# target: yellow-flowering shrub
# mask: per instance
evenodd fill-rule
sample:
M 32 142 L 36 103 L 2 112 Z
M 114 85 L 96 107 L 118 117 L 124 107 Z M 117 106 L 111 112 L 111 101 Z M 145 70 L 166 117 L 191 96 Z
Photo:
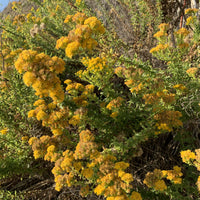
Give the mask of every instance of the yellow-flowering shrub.
M 65 62 L 61 59 L 55 56 L 51 58 L 43 53 L 38 54 L 37 51 L 27 50 L 25 50 L 20 53 L 19 57 L 15 63 L 15 66 L 19 73 L 26 72 L 23 76 L 24 82 L 28 86 L 32 86 L 33 88 L 36 92 L 35 94 L 41 98 L 44 97 L 48 96 L 52 98 L 54 102 L 62 102 L 64 99 L 64 93 L 60 84 L 61 83 L 57 75 L 58 74 L 63 72 L 65 68 Z
M 199 108 L 199 66 L 198 61 L 199 45 L 197 9 L 186 9 L 186 26 L 174 31 L 172 30 L 173 26 L 167 23 L 163 23 L 158 26 L 158 31 L 154 33 L 153 22 L 148 18 L 149 37 L 154 37 L 158 42 L 155 48 L 153 39 L 149 38 L 150 42 L 145 46 L 139 46 L 142 37 L 129 49 L 138 52 L 138 57 L 129 50 L 128 43 L 122 45 L 122 41 L 113 41 L 118 33 L 106 31 L 102 23 L 95 17 L 90 15 L 88 10 L 83 1 L 53 1 L 45 0 L 37 10 L 32 9 L 27 15 L 21 13 L 12 19 L 8 17 L 6 22 L 9 28 L 4 30 L 2 36 L 3 42 L 0 53 L 0 61 L 2 65 L 0 80 L 0 111 L 0 128 L 9 127 L 0 131 L 2 135 L 2 141 L 9 139 L 10 132 L 28 149 L 26 141 L 30 138 L 28 143 L 32 147 L 34 159 L 42 159 L 49 162 L 49 167 L 54 166 L 52 170 L 55 180 L 55 190 L 60 191 L 65 188 L 79 186 L 81 196 L 87 198 L 92 192 L 108 200 L 139 200 L 152 197 L 156 199 L 169 198 L 180 199 L 184 196 L 189 198 L 186 193 L 195 190 L 189 183 L 192 179 L 188 178 L 187 170 L 184 166 L 178 167 L 180 160 L 176 159 L 178 150 L 185 149 L 184 145 L 195 147 L 197 142 L 192 142 L 194 131 L 198 131 Z M 148 172 L 142 182 L 144 172 L 152 167 L 151 160 L 155 160 L 154 152 L 150 153 L 155 136 L 155 141 L 161 141 L 172 146 L 170 150 L 166 149 L 172 158 L 167 168 L 174 166 L 171 170 L 156 169 L 152 172 Z M 200 169 L 200 154 L 197 148 L 195 153 L 189 150 L 181 152 L 182 161 Z M 11 76 L 15 69 L 20 73 L 17 75 L 21 82 L 14 87 Z M 163 153 L 159 152 L 158 163 L 153 162 L 156 168 L 160 168 L 159 158 L 162 158 L 166 165 L 169 158 Z M 143 26 L 144 18 L 138 19 L 138 25 L 134 27 L 135 35 Z M 139 1 L 138 5 L 140 11 L 142 5 L 148 5 L 148 10 L 152 5 L 148 2 Z M 38 99 L 30 95 L 32 87 Z M 27 92 L 27 98 L 20 94 L 19 90 Z M 127 6 L 128 2 L 119 1 L 120 5 Z M 18 108 L 14 105 L 18 101 L 22 104 Z M 177 148 L 170 142 L 176 140 Z M 161 142 L 154 145 L 159 149 Z M 115 9 L 111 8 L 110 12 L 115 14 Z M 9 98 L 10 91 L 15 98 Z M 7 119 L 3 117 L 9 110 Z M 147 49 L 143 55 L 139 52 Z M 196 183 L 199 189 L 199 181 L 199 177 Z M 196 125 L 194 130 L 189 126 Z M 140 157 L 143 152 L 145 159 Z M 195 194 L 189 194 L 195 199 Z M 151 149 L 147 154 L 147 147 Z M 144 9 L 142 13 L 147 16 Z M 24 124 L 19 124 L 21 119 Z M 172 149 L 174 155 L 170 154 Z M 17 144 L 16 140 L 12 143 Z M 11 126 L 6 121 L 10 122 Z

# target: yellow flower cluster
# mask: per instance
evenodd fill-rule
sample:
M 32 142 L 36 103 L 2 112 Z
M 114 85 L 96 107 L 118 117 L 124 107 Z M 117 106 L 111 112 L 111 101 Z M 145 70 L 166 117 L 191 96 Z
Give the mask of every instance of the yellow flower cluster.
M 154 35 L 155 38 L 159 38 L 168 36 L 167 31 L 169 28 L 169 24 L 163 23 L 158 26 L 158 27 L 160 30 L 156 33 Z
M 86 185 L 82 186 L 80 190 L 80 194 L 82 197 L 86 197 L 89 193 L 90 192 L 90 188 L 89 185 Z
M 170 46 L 167 44 L 158 44 L 158 45 L 150 50 L 150 53 L 154 53 L 157 52 L 162 51 L 168 48 Z
M 55 178 L 55 182 L 56 184 L 55 189 L 58 191 L 60 191 L 63 186 L 67 186 L 70 187 L 77 182 L 75 175 L 77 175 L 77 173 L 80 177 L 80 173 L 88 177 L 91 175 L 91 171 L 84 168 L 81 161 L 78 161 L 75 159 L 73 151 L 67 150 L 63 152 L 62 157 L 61 157 L 55 162 L 55 166 L 52 170 L 53 175 L 54 173 Z M 84 193 L 85 195 L 87 194 L 85 193 Z M 83 188 L 82 191 L 83 193 Z M 81 171 L 83 172 L 80 172 Z
M 182 161 L 190 165 L 192 165 L 196 167 L 199 172 L 200 170 L 200 149 L 195 149 L 195 153 L 190 150 L 181 151 L 180 153 L 181 155 Z M 199 176 L 197 181 L 196 183 L 199 193 L 200 191 L 200 176 Z
M 43 158 L 48 161 L 55 162 L 62 156 L 60 152 L 59 154 L 58 148 L 66 145 L 70 144 L 70 143 L 69 139 L 65 136 L 53 136 L 51 137 L 47 135 L 44 135 L 39 138 L 33 137 L 30 138 L 28 142 L 32 147 L 32 148 L 34 155 L 34 159 Z M 62 141 L 62 144 L 60 144 L 60 141 Z
M 42 125 L 48 127 L 50 127 L 51 130 L 54 135 L 61 135 L 63 132 L 64 128 L 68 127 L 69 125 L 68 121 L 69 117 L 69 111 L 68 107 L 62 107 L 64 108 L 57 107 L 57 105 L 53 102 L 48 104 L 42 99 L 38 99 L 34 104 L 34 106 L 38 106 L 35 109 L 28 112 L 28 117 L 36 117 L 38 121 L 39 120 L 42 120 Z
M 186 72 L 189 76 L 194 77 L 195 77 L 196 73 L 200 70 L 199 69 L 198 67 L 193 67 L 189 68 Z
M 93 74 L 97 72 L 102 72 L 107 68 L 108 68 L 107 64 L 106 63 L 107 61 L 105 57 L 101 58 L 99 57 L 95 57 L 97 58 L 90 58 L 92 59 L 87 58 L 83 58 L 82 61 L 82 62 L 86 67 L 87 65 L 87 70 Z
M 97 147 L 97 146 L 95 142 L 94 141 L 95 138 L 94 137 L 92 133 L 88 130 L 85 130 L 81 131 L 81 132 L 79 136 L 80 138 L 78 145 L 77 143 L 76 149 L 74 153 L 75 160 L 76 159 L 82 159 L 90 157 L 90 154 L 94 153 L 95 151 L 96 153 Z
M 137 68 L 137 66 L 136 66 L 129 68 L 125 68 L 119 67 L 115 69 L 115 73 L 120 77 L 122 77 L 126 79 L 125 83 L 130 89 L 131 93 L 135 92 L 136 94 L 140 91 L 145 88 L 145 83 L 146 79 L 144 79 L 144 72 L 141 68 Z
M 56 148 L 55 145 L 50 145 L 47 149 L 47 153 L 45 154 L 44 159 L 45 160 L 53 162 L 55 162 L 59 159 L 61 155 L 60 154 L 55 152 Z
M 182 161 L 186 163 L 191 164 L 192 161 L 196 159 L 196 157 L 195 153 L 190 150 L 184 150 L 186 151 L 182 151 L 180 152 L 182 160 Z
M 108 65 L 107 64 L 107 59 L 104 57 L 101 58 L 99 57 L 89 59 L 87 56 L 87 58 L 83 58 L 82 61 L 83 65 L 85 65 L 86 69 L 87 70 L 81 70 L 76 73 L 77 76 L 82 79 L 88 81 L 92 84 L 101 88 L 102 88 L 106 81 L 110 79 L 114 72 L 112 67 Z
M 115 74 L 119 76 L 119 77 L 123 77 L 124 74 L 125 76 L 125 68 L 121 67 L 117 67 L 116 69 L 115 67 L 115 71 L 114 69 Z
M 189 16 L 186 20 L 186 25 L 189 25 L 194 24 L 194 23 L 197 19 L 197 17 L 195 16 Z
M 185 91 L 187 88 L 182 84 L 177 84 L 173 86 L 173 88 L 181 91 Z
M 76 115 L 72 116 L 73 117 L 69 120 L 69 124 L 73 125 L 74 126 L 78 125 L 80 122 L 80 116 L 79 115 Z
M 6 135 L 8 131 L 8 128 L 3 128 L 5 129 L 0 130 L 0 132 L 2 135 Z
M 188 48 L 189 47 L 189 43 L 183 42 L 179 44 L 178 43 L 178 48 L 183 49 Z
M 129 164 L 125 162 L 116 162 L 116 157 L 108 153 L 101 153 L 97 151 L 97 145 L 94 141 L 95 139 L 93 134 L 89 130 L 85 130 L 80 132 L 80 140 L 76 148 L 75 152 L 68 150 L 64 151 L 62 155 L 56 162 L 55 161 L 50 154 L 55 151 L 56 147 L 52 144 L 47 147 L 47 153 L 45 156 L 48 160 L 55 162 L 55 165 L 52 171 L 55 177 L 55 184 L 56 182 L 55 190 L 60 191 L 62 187 L 66 186 L 70 187 L 77 183 L 76 177 L 79 176 L 83 181 L 88 180 L 93 183 L 98 185 L 94 188 L 94 192 L 98 195 L 102 195 L 108 199 L 137 200 L 142 200 L 141 195 L 137 192 L 133 191 L 130 196 L 127 194 L 130 194 L 132 187 L 133 176 L 129 173 L 124 172 L 129 166 Z M 85 197 L 89 194 L 90 186 L 87 184 L 81 187 L 80 194 Z M 34 143 L 36 139 L 32 139 L 30 143 Z M 95 172 L 98 170 L 98 173 Z
M 32 86 L 36 92 L 35 94 L 41 98 L 43 97 L 47 97 L 48 96 L 52 98 L 55 103 L 61 103 L 64 99 L 64 92 L 62 89 L 60 80 L 57 76 L 57 74 L 62 73 L 65 69 L 65 62 L 61 59 L 55 56 L 51 58 L 47 55 L 43 53 L 38 54 L 37 51 L 27 50 L 25 50 L 21 52 L 18 59 L 15 63 L 15 67 L 18 71 L 19 73 L 26 72 L 23 76 L 24 83 L 28 86 Z
M 82 0 L 76 0 L 76 5 L 79 6 L 81 4 Z
M 116 108 L 118 108 L 123 104 L 121 103 L 125 100 L 121 97 L 118 97 L 116 98 L 109 102 L 109 103 L 106 107 L 107 109 L 112 110 Z
M 34 154 L 33 154 L 35 159 L 42 158 L 43 158 L 46 152 L 48 147 L 53 141 L 51 137 L 49 136 L 43 135 L 45 136 L 40 137 L 42 138 L 31 137 L 28 142 L 30 143 L 28 144 L 32 146 L 32 151 L 33 149 Z
M 162 31 L 160 31 L 156 33 L 153 35 L 156 39 L 157 38 L 168 36 L 166 35 L 168 34 Z
M 13 20 L 13 25 L 15 25 L 19 23 L 19 24 L 23 24 L 25 21 L 25 15 L 23 14 L 21 15 L 16 15 Z
M 22 49 L 20 48 L 16 50 L 12 51 L 10 49 L 6 48 L 2 50 L 2 55 L 1 53 L 0 58 L 1 58 L 3 54 L 4 60 L 5 69 L 7 69 L 11 66 L 12 68 L 13 64 L 13 63 L 15 59 L 18 55 L 20 52 L 21 54 Z
M 12 10 L 14 10 L 18 9 L 21 4 L 21 2 L 13 1 L 12 4 Z
M 140 193 L 133 191 L 130 197 L 129 196 L 129 200 L 142 200 L 142 198 L 140 194 Z
M 98 43 L 92 37 L 93 34 L 103 34 L 105 31 L 105 29 L 99 20 L 95 17 L 89 17 L 89 18 L 83 13 L 77 12 L 74 16 L 70 15 L 67 16 L 64 22 L 65 23 L 72 21 L 76 23 L 76 28 L 70 31 L 67 37 L 62 37 L 58 40 L 57 41 L 56 48 L 58 49 L 60 48 L 65 49 L 66 55 L 70 58 L 79 53 L 81 49 L 88 50 L 90 51 L 96 47 Z
M 169 24 L 163 23 L 158 26 L 158 27 L 160 30 L 161 31 L 166 32 L 169 28 L 170 27 Z
M 199 10 L 200 9 L 193 8 L 189 8 L 185 10 L 185 14 L 193 14 L 198 12 Z
M 160 131 L 168 131 L 168 132 L 172 131 L 173 127 L 178 127 L 183 126 L 182 120 L 181 122 L 179 119 L 182 115 L 179 111 L 175 111 L 167 110 L 162 112 L 161 112 L 155 115 L 154 114 L 154 119 L 157 120 L 156 126 L 159 131 L 159 132 L 156 132 L 156 134 L 162 133 Z
M 73 82 L 69 79 L 68 79 L 63 83 L 67 84 L 66 90 L 69 95 L 70 93 L 70 96 L 75 103 L 76 105 L 86 107 L 88 103 L 88 101 L 91 97 L 93 99 L 95 96 L 94 92 L 93 94 L 94 88 L 95 86 L 90 84 L 85 86 L 80 83 L 74 82 Z
M 22 136 L 21 139 L 23 142 L 27 142 L 29 139 L 29 137 L 27 136 Z
M 112 155 L 108 154 L 100 154 L 100 155 L 96 157 L 93 161 L 93 163 L 95 163 L 100 166 L 99 171 L 99 177 L 97 181 L 98 184 L 94 190 L 94 192 L 98 195 L 102 195 L 108 199 L 106 200 L 113 199 L 118 199 L 127 200 L 128 198 L 127 193 L 130 193 L 131 188 L 132 190 L 132 185 L 130 184 L 133 180 L 133 176 L 129 173 L 124 172 L 129 166 L 129 164 L 124 162 L 115 162 L 117 158 Z M 137 194 L 132 193 L 132 198 L 133 200 L 136 195 Z M 137 195 L 141 197 L 139 193 Z
M 166 178 L 175 184 L 180 184 L 182 183 L 182 179 L 181 176 L 183 176 L 183 173 L 181 172 L 181 168 L 177 166 L 175 166 L 174 165 L 173 170 L 162 170 L 163 176 L 164 177 Z
M 159 44 L 155 47 L 150 50 L 150 54 L 151 53 L 161 52 L 169 47 L 169 45 L 164 43 L 168 42 L 167 41 L 167 37 L 168 35 L 167 31 L 169 28 L 169 24 L 163 23 L 159 25 L 158 28 L 160 29 L 156 34 L 155 32 L 154 37 L 158 39 L 159 40 Z
M 186 28 L 180 28 L 179 30 L 174 33 L 177 35 L 179 35 L 185 37 L 190 33 Z
M 157 169 L 156 168 L 153 172 L 149 172 L 147 173 L 143 182 L 143 183 L 147 185 L 147 187 L 152 188 L 161 192 L 167 189 L 167 186 L 165 182 L 164 181 L 163 179 L 162 181 L 163 176 L 163 172 L 161 170 Z
M 67 84 L 66 90 L 67 92 L 68 93 L 75 96 L 76 95 L 80 93 L 81 91 L 82 93 L 84 89 L 84 85 L 80 84 L 82 83 L 73 82 L 69 79 L 68 79 L 63 82 L 66 84 Z
M 162 91 L 154 92 L 155 93 L 145 94 L 143 97 L 144 101 L 145 99 L 145 104 L 153 104 L 151 105 L 155 104 L 156 105 L 162 102 L 164 102 L 166 104 L 171 104 L 175 102 L 175 94 L 169 93 L 167 92 L 169 91 L 163 90 Z

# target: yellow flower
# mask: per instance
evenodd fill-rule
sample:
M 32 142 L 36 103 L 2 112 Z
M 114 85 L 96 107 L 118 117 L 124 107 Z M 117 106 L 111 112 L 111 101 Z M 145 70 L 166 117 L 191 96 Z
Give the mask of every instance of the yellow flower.
M 119 162 L 115 163 L 115 167 L 114 168 L 118 170 L 124 170 L 129 167 L 129 163 L 126 163 L 122 161 L 123 162 Z
M 118 112 L 115 112 L 111 113 L 110 117 L 115 118 L 118 116 Z
M 115 200 L 115 197 L 107 197 L 106 200 Z
M 50 103 L 46 106 L 50 109 L 55 109 L 56 108 L 56 104 L 52 102 L 53 103 Z
M 83 186 L 82 186 L 80 190 L 80 194 L 82 197 L 86 197 L 89 193 L 89 188 L 90 190 L 89 185 L 85 185 Z
M 73 82 L 69 79 L 68 79 L 64 81 L 65 85 L 66 83 L 67 85 L 72 83 Z
M 71 22 L 71 20 L 73 16 L 74 15 L 67 15 L 64 21 L 64 23 L 68 23 L 70 20 Z
M 94 135 L 89 131 L 91 130 L 84 130 L 80 132 L 80 141 L 86 143 L 86 142 L 90 142 L 94 141 L 95 137 L 94 139 Z
M 78 171 L 80 171 L 82 167 L 82 163 L 80 162 L 74 162 L 73 165 L 74 169 Z
M 158 44 L 158 45 L 150 50 L 150 53 L 158 52 L 159 51 L 167 49 L 169 45 L 168 44 L 162 45 L 164 44 Z
M 30 144 L 28 145 L 33 145 L 33 143 L 37 140 L 39 139 L 35 137 L 31 137 L 28 142 Z
M 116 97 L 118 98 L 112 100 L 106 107 L 107 109 L 112 110 L 113 108 L 117 108 L 121 106 L 121 105 L 124 100 L 124 99 L 120 97 Z
M 195 17 L 197 16 L 189 16 L 186 21 L 186 25 L 189 25 L 194 23 L 197 18 Z
M 159 31 L 152 36 L 156 38 L 167 36 L 167 33 L 163 31 Z
M 186 37 L 190 32 L 185 28 L 180 28 L 179 30 L 175 32 L 175 34 L 185 36 Z
M 182 43 L 177 46 L 181 49 L 190 47 L 189 46 L 189 44 L 187 43 Z
M 83 24 L 84 22 L 87 17 L 86 17 L 85 13 L 77 12 L 72 18 L 73 21 L 78 24 Z
M 187 89 L 186 88 L 183 84 L 177 84 L 173 86 L 174 89 L 175 87 L 175 89 L 183 91 Z
M 130 200 L 142 200 L 142 198 L 140 194 L 140 193 L 133 191 L 130 197 Z
M 42 157 L 41 152 L 39 150 L 35 150 L 33 155 L 35 159 L 37 159 L 41 157 Z
M 167 31 L 169 28 L 169 24 L 163 23 L 159 25 L 158 28 L 162 31 Z
M 182 179 L 178 177 L 177 177 L 172 180 L 174 184 L 181 184 L 182 183 Z
M 55 150 L 55 145 L 51 145 L 47 148 L 47 152 L 54 152 Z
M 69 124 L 72 124 L 74 126 L 78 125 L 80 123 L 80 119 L 79 115 L 75 115 L 69 120 Z
M 190 14 L 195 13 L 199 11 L 199 9 L 193 8 L 189 8 L 185 10 L 185 14 Z
M 35 106 L 39 106 L 40 105 L 45 104 L 45 100 L 41 99 L 40 99 L 36 101 L 35 101 L 33 105 Z
M 82 0 L 76 0 L 76 5 L 79 6 L 81 4 Z
M 82 46 L 82 48 L 90 50 L 94 49 L 98 44 L 97 41 L 92 38 L 88 38 L 88 39 L 83 41 Z
M 105 186 L 103 184 L 99 184 L 94 190 L 94 193 L 98 194 L 96 195 L 101 195 L 104 191 L 105 190 Z
M 180 152 L 181 156 L 183 162 L 188 163 L 190 163 L 190 161 L 196 159 L 196 157 L 195 153 L 191 152 L 191 150 L 185 150 L 187 151 L 182 151 Z
M 122 67 L 119 67 L 115 68 L 115 74 L 118 74 L 116 75 L 121 76 L 123 74 L 124 70 L 124 68 Z
M 197 72 L 199 68 L 195 67 L 190 67 L 192 68 L 189 68 L 186 72 L 189 76 L 194 77 Z
M 167 187 L 164 181 L 163 180 L 159 180 L 155 182 L 155 184 L 154 189 L 159 191 L 163 191 L 167 189 Z
M 105 29 L 102 25 L 100 21 L 95 17 L 90 17 L 84 21 L 84 24 L 89 26 L 93 31 L 98 32 L 102 34 L 105 33 Z
M 58 135 L 62 135 L 63 133 L 62 129 L 60 128 L 56 128 L 58 129 L 52 129 L 52 133 L 56 136 Z
M 26 85 L 29 86 L 33 84 L 36 80 L 36 75 L 32 72 L 26 72 L 23 76 L 23 80 Z
M 125 172 L 121 170 L 118 171 L 118 176 L 121 177 L 125 174 Z
M 35 110 L 30 110 L 28 113 L 28 118 L 35 117 L 36 115 Z
M 28 136 L 24 136 L 20 139 L 23 141 L 28 141 L 29 137 Z
M 133 181 L 133 177 L 132 174 L 128 173 L 126 173 L 122 175 L 121 180 L 127 183 L 128 184 Z
M 56 49 L 61 49 L 59 48 L 64 49 L 67 47 L 67 46 L 69 42 L 69 41 L 68 37 L 64 36 L 62 37 L 61 38 L 57 40 L 56 45 Z
M 94 173 L 94 171 L 90 168 L 87 168 L 83 169 L 81 173 L 82 173 L 82 175 L 88 179 L 91 179 Z
M 1 130 L 0 129 L 0 133 L 3 135 L 7 134 L 8 130 L 8 128 L 6 128 Z
M 69 43 L 66 48 L 65 50 L 66 56 L 69 56 L 67 57 L 72 58 L 73 55 L 76 55 L 74 54 L 78 52 L 79 48 L 81 45 L 78 41 L 74 41 L 74 42 Z
M 47 118 L 48 115 L 42 110 L 40 110 L 36 115 L 37 120 L 39 121 L 40 120 L 45 120 L 43 119 Z
M 85 88 L 85 90 L 91 93 L 94 91 L 95 86 L 93 85 L 86 85 Z

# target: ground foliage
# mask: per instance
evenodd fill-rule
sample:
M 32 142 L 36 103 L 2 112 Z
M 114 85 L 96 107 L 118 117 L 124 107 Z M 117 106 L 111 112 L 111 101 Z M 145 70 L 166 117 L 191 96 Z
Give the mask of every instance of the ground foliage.
M 200 27 L 197 13 L 199 9 L 191 9 L 188 4 L 183 8 L 181 4 L 174 1 L 151 1 L 141 0 L 133 2 L 128 0 L 109 1 L 71 0 L 31 0 L 33 8 L 25 9 L 27 1 L 13 2 L 10 6 L 12 10 L 2 17 L 0 23 L 1 33 L 0 56 L 1 68 L 0 85 L 1 89 L 0 94 L 0 175 L 1 185 L 0 198 L 7 199 L 102 199 L 111 200 L 170 199 L 174 200 L 181 199 L 188 200 L 199 199 L 200 183 L 199 173 L 200 169 L 200 121 L 199 117 L 200 107 L 200 78 L 199 55 Z M 178 7 L 182 9 L 178 15 L 175 11 Z

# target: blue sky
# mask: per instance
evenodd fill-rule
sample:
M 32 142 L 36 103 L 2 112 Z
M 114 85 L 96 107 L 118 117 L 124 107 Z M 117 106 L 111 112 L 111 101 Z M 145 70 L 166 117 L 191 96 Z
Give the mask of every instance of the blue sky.
M 0 11 L 1 11 L 9 4 L 7 3 L 14 1 L 12 0 L 0 0 Z

